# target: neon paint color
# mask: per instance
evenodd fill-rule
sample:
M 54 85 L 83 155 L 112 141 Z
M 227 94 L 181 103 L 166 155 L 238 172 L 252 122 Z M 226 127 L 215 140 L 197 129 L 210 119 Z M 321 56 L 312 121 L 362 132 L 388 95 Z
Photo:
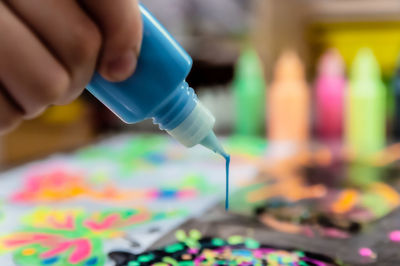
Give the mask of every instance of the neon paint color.
M 276 65 L 274 79 L 269 90 L 268 105 L 268 111 L 269 115 L 268 124 L 268 136 L 271 143 L 279 143 L 290 144 L 296 146 L 302 146 L 308 141 L 309 137 L 310 92 L 305 79 L 304 67 L 297 54 L 292 51 L 286 51 L 279 59 Z
M 380 67 L 372 51 L 368 48 L 364 48 L 359 51 L 354 60 L 351 71 L 346 106 L 346 146 L 359 158 L 364 158 L 383 149 L 385 145 L 386 123 L 385 116 L 386 112 L 385 105 L 386 94 L 384 85 L 381 79 Z
M 359 249 L 359 255 L 363 257 L 366 257 L 375 259 L 377 256 L 371 249 L 366 247 L 363 247 Z
M 196 235 L 189 234 L 189 237 L 183 232 L 179 232 L 178 242 L 169 245 L 155 250 L 146 252 L 139 254 L 135 254 L 125 251 L 114 251 L 109 254 L 110 259 L 113 260 L 116 266 L 121 266 L 140 265 L 144 262 L 148 265 L 244 265 L 311 265 L 326 266 L 341 265 L 333 259 L 325 255 L 291 249 L 279 248 L 272 246 L 262 244 L 255 239 L 238 236 L 230 236 L 227 240 L 216 237 L 202 237 L 200 233 L 196 230 L 191 231 L 197 231 Z
M 82 197 L 96 201 L 127 201 L 135 199 L 142 200 L 158 200 L 191 199 L 196 198 L 201 193 L 198 189 L 190 187 L 186 188 L 163 187 L 136 189 L 124 189 L 119 187 L 110 181 L 100 186 L 93 183 L 86 179 L 84 174 L 69 170 L 65 170 L 61 168 L 51 169 L 33 174 L 27 175 L 25 179 L 25 183 L 20 190 L 14 192 L 9 200 L 15 203 L 40 203 L 66 201 Z
M 110 82 L 103 78 L 99 73 L 95 73 L 87 87 L 90 92 L 125 122 L 131 124 L 152 118 L 154 123 L 167 132 L 186 147 L 190 147 L 200 144 L 221 154 L 220 146 L 213 131 L 215 120 L 214 116 L 199 101 L 193 89 L 189 87 L 185 80 L 192 67 L 192 59 L 178 43 L 152 15 L 144 6 L 140 5 L 139 7 L 143 23 L 143 35 L 140 54 L 138 60 L 136 69 L 132 76 L 121 82 Z
M 260 136 L 264 128 L 265 112 L 265 98 L 266 84 L 261 61 L 255 49 L 247 48 L 242 51 L 236 64 L 235 75 L 233 85 L 233 90 L 235 105 L 235 133 L 242 136 Z
M 397 231 L 393 231 L 389 233 L 389 239 L 393 242 L 400 242 L 400 230 L 395 230 Z
M 14 261 L 18 265 L 52 265 L 56 262 L 60 265 L 78 265 L 82 266 L 97 265 L 104 265 L 105 257 L 103 246 L 103 241 L 110 238 L 120 235 L 128 228 L 154 221 L 159 221 L 184 215 L 184 212 L 177 210 L 162 212 L 153 212 L 146 208 L 138 209 L 110 209 L 112 210 L 89 213 L 82 209 L 60 210 L 56 210 L 48 208 L 40 208 L 24 218 L 25 223 L 23 228 L 0 238 L 0 252 L 4 251 L 13 252 Z
M 343 60 L 337 50 L 332 49 L 326 52 L 321 58 L 318 67 L 318 76 L 315 83 L 316 97 L 316 128 L 319 139 L 330 142 L 340 140 L 342 135 L 343 125 L 344 100 L 346 84 L 344 64 Z

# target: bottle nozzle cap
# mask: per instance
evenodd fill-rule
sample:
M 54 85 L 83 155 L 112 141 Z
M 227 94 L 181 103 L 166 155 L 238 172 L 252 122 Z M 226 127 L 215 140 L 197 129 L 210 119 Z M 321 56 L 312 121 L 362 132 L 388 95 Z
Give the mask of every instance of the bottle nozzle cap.
M 220 143 L 217 138 L 213 131 L 209 131 L 211 132 L 200 142 L 200 144 L 209 149 L 221 155 L 226 158 L 228 156 Z
M 183 122 L 175 128 L 167 131 L 168 133 L 181 143 L 187 147 L 191 147 L 198 144 L 211 132 L 215 122 L 215 117 L 199 102 L 198 102 L 193 110 Z

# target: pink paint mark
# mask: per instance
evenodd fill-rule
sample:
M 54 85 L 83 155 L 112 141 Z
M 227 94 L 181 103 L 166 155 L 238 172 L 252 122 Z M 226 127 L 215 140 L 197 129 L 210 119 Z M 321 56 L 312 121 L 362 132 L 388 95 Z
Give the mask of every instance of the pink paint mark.
M 68 260 L 69 263 L 74 264 L 78 263 L 90 257 L 91 249 L 92 249 L 90 241 L 86 239 L 75 239 L 77 240 L 67 241 L 58 244 L 55 248 L 49 250 L 41 254 L 40 257 L 43 259 L 49 258 L 57 255 L 73 247 L 73 251 L 72 251 Z
M 398 230 L 390 232 L 389 237 L 389 239 L 393 242 L 400 242 L 400 230 Z
M 194 189 L 183 189 L 185 190 L 178 191 L 178 198 L 184 199 L 189 198 L 193 198 L 197 196 L 197 191 Z
M 136 215 L 135 215 L 128 219 L 129 224 L 133 224 L 143 222 L 150 219 L 151 217 L 152 216 L 148 213 L 146 212 L 144 213 L 140 213 Z
M 330 237 L 343 239 L 351 237 L 350 236 L 350 234 L 346 233 L 348 232 L 343 231 L 333 228 L 327 228 L 323 230 L 324 237 L 325 236 L 326 236 Z
M 104 219 L 103 221 L 99 222 L 91 220 L 86 220 L 84 223 L 85 226 L 93 230 L 98 231 L 106 230 L 110 228 L 118 221 L 119 217 L 119 215 L 117 214 L 112 214 Z
M 41 254 L 40 257 L 44 259 L 51 257 L 52 257 L 61 253 L 67 250 L 70 246 L 70 242 L 62 242 L 55 246 L 54 248 L 47 251 Z
M 197 254 L 199 250 L 194 248 L 190 248 L 188 251 L 189 254 Z
M 253 256 L 256 258 L 261 259 L 263 256 L 263 252 L 260 250 L 256 250 L 253 252 Z
M 146 195 L 146 198 L 153 199 L 157 199 L 159 195 L 159 191 L 156 189 L 151 189 L 145 193 L 142 193 Z
M 194 262 L 195 266 L 199 266 L 203 264 L 201 263 L 205 260 L 205 256 L 203 255 L 198 256 L 200 257 L 195 258 Z
M 5 245 L 10 247 L 28 245 L 28 244 L 37 243 L 54 239 L 58 238 L 58 237 L 54 235 L 42 234 L 38 234 L 26 233 L 28 234 L 24 234 L 11 236 L 12 239 L 8 239 L 4 241 Z
M 376 256 L 376 255 L 371 249 L 366 247 L 363 247 L 359 249 L 359 255 L 363 257 L 375 258 Z
M 91 249 L 92 249 L 90 241 L 86 239 L 79 239 L 74 242 L 77 247 L 76 246 L 75 252 L 72 253 L 70 257 L 69 262 L 73 264 L 76 263 L 80 262 L 86 259 L 88 259 L 91 253 Z

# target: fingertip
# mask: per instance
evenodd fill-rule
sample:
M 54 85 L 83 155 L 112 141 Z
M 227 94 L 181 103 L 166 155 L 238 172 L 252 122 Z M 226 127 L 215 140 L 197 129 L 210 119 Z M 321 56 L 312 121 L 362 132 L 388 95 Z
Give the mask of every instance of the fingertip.
M 101 65 L 99 71 L 102 76 L 106 79 L 113 82 L 117 82 L 125 80 L 133 74 L 136 68 L 137 62 L 137 53 L 132 49 L 121 54 L 116 56 L 109 59 L 105 59 Z

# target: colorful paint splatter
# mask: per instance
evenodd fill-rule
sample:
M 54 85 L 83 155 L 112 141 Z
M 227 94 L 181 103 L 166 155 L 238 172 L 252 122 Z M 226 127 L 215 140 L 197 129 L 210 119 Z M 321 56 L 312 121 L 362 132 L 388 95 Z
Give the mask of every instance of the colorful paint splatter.
M 109 257 L 115 262 L 115 266 L 153 265 L 156 266 L 191 265 L 237 265 L 241 266 L 252 265 L 257 265 L 308 266 L 321 266 L 338 265 L 333 259 L 323 255 L 290 249 L 273 247 L 274 246 L 264 245 L 253 239 L 240 236 L 231 236 L 226 240 L 219 238 L 206 237 L 202 238 L 200 233 L 196 230 L 192 230 L 187 237 L 183 231 L 177 231 L 177 237 L 180 242 L 152 251 L 139 254 L 134 254 L 122 251 L 115 251 L 110 253 Z
M 14 233 L 0 237 L 0 253 L 9 252 L 13 252 L 14 262 L 18 265 L 24 266 L 47 265 L 57 266 L 66 265 L 77 265 L 81 266 L 98 265 L 104 265 L 105 257 L 102 245 L 103 240 L 123 236 L 125 229 L 149 222 L 181 216 L 187 213 L 179 211 L 165 212 L 153 212 L 147 209 L 115 209 L 107 211 L 88 213 L 82 210 L 52 210 L 48 208 L 40 208 L 24 218 L 24 227 L 20 230 Z
M 400 190 L 399 171 L 398 167 L 378 167 L 360 164 L 350 164 L 346 162 L 332 160 L 330 152 L 317 151 L 302 154 L 298 157 L 280 161 L 272 165 L 261 168 L 256 180 L 239 191 L 232 198 L 232 211 L 250 215 L 256 215 L 261 222 L 270 228 L 283 232 L 301 234 L 309 236 L 319 235 L 324 237 L 347 238 L 361 230 L 363 226 L 383 217 L 388 214 L 400 205 Z M 253 209 L 253 213 L 248 212 Z
M 121 201 L 144 200 L 148 201 L 157 200 L 168 200 L 172 199 L 179 200 L 184 200 L 196 198 L 200 192 L 193 184 L 186 184 L 184 179 L 183 181 L 184 185 L 180 185 L 148 188 L 120 188 L 113 182 L 107 179 L 103 180 L 101 184 L 97 184 L 91 181 L 84 173 L 72 170 L 65 167 L 53 167 L 49 166 L 37 172 L 28 172 L 21 190 L 13 193 L 10 199 L 13 203 L 47 203 L 71 200 L 78 198 L 85 198 L 97 201 Z

